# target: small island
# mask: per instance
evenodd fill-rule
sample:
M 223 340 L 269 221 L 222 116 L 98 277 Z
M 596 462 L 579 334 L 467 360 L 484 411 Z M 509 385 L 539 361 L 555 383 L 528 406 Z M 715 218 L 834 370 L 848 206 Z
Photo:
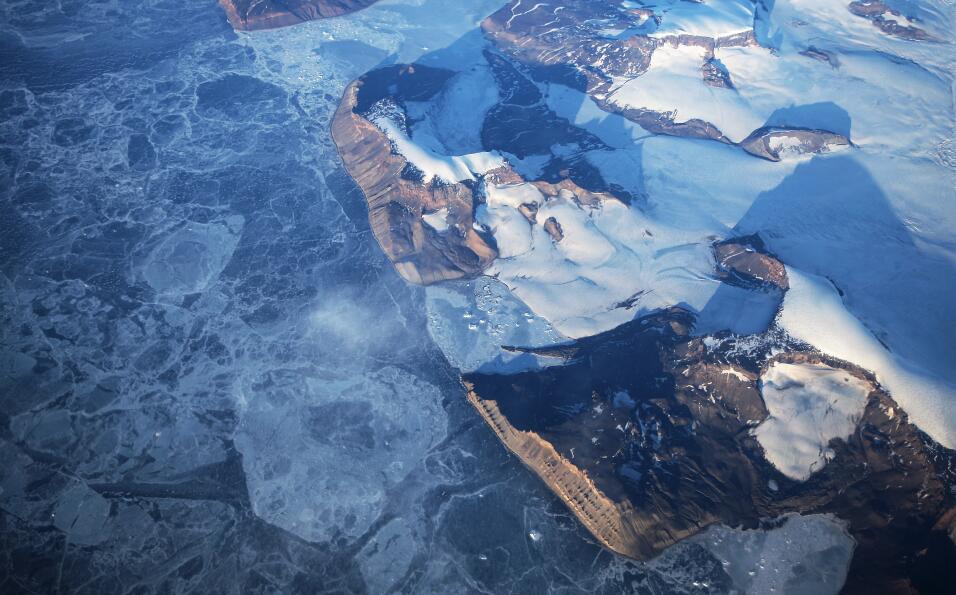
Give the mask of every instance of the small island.
M 234 29 L 247 31 L 278 28 L 297 24 L 302 22 L 345 15 L 373 5 L 378 0 L 219 0 L 225 11 L 228 19 Z

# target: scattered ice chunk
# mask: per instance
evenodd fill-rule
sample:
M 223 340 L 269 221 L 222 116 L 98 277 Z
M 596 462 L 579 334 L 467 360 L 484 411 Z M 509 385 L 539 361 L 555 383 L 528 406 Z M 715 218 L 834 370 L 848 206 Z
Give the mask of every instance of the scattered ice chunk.
M 253 510 L 260 517 L 309 541 L 325 542 L 339 536 L 352 540 L 362 535 L 382 513 L 388 492 L 420 464 L 428 450 L 444 438 L 447 422 L 439 389 L 397 367 L 387 366 L 373 372 L 344 369 L 337 374 L 327 370 L 322 376 L 303 383 L 301 378 L 284 380 L 279 373 L 266 390 L 249 390 L 256 395 L 246 404 L 234 442 L 241 453 Z
M 514 296 L 508 288 L 498 281 L 489 277 L 481 277 L 471 282 L 451 282 L 425 287 L 429 333 L 451 364 L 462 371 L 473 371 L 481 368 L 487 371 L 511 372 L 563 363 L 559 358 L 545 358 L 501 349 L 503 345 L 528 347 L 548 345 L 568 341 L 565 337 L 555 331 L 551 325 L 527 311 L 527 306 Z
M 105 540 L 109 535 L 109 531 L 105 530 L 109 518 L 110 502 L 84 484 L 74 483 L 60 494 L 53 515 L 53 525 L 68 535 L 68 542 L 81 545 L 95 545 Z
M 205 224 L 191 222 L 172 232 L 158 244 L 146 260 L 141 269 L 142 278 L 152 287 L 160 293 L 173 298 L 192 293 L 204 291 L 219 275 L 228 263 L 238 243 L 243 225 L 243 217 L 234 214 L 224 221 Z

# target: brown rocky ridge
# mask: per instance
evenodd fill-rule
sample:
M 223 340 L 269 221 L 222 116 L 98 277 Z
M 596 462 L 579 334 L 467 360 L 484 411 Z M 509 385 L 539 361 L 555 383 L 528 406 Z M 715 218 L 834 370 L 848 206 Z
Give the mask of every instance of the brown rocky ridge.
M 365 195 L 372 230 L 380 246 L 403 278 L 413 283 L 425 285 L 445 280 L 474 277 L 483 272 L 497 256 L 494 238 L 475 223 L 474 210 L 482 202 L 486 184 L 502 186 L 530 182 L 548 198 L 567 191 L 579 204 L 592 205 L 614 196 L 604 190 L 610 187 L 593 171 L 559 170 L 543 179 L 527 180 L 507 165 L 470 180 L 453 183 L 437 179 L 425 180 L 424 174 L 399 153 L 390 139 L 372 120 L 385 116 L 405 127 L 404 102 L 424 102 L 436 97 L 455 72 L 416 64 L 386 67 L 367 73 L 348 86 L 332 121 L 332 136 L 347 171 Z M 557 220 L 536 221 L 536 205 L 530 204 L 518 209 L 531 224 L 541 223 L 556 243 L 564 238 Z M 487 147 L 517 153 L 524 150 L 518 141 Z M 447 226 L 440 230 L 429 223 L 439 213 Z M 533 131 L 521 138 L 534 137 Z M 536 147 L 540 139 L 530 141 Z
M 755 528 L 762 520 L 792 513 L 832 513 L 846 522 L 857 544 L 844 592 L 939 592 L 956 577 L 956 570 L 944 562 L 956 554 L 950 534 L 954 526 L 954 453 L 939 446 L 906 420 L 906 416 L 867 371 L 790 341 L 780 331 L 772 330 L 760 338 L 726 336 L 695 338 L 689 334 L 694 316 L 675 308 L 568 345 L 529 351 L 566 360 L 564 365 L 506 376 L 473 373 L 462 377 L 470 401 L 509 450 L 539 476 L 603 545 L 623 555 L 645 560 L 714 523 Z M 769 416 L 760 391 L 760 376 L 774 363 L 824 366 L 842 371 L 866 383 L 870 391 L 855 433 L 847 439 L 830 440 L 834 458 L 804 482 L 788 479 L 766 460 L 752 430 Z
M 307 21 L 339 16 L 360 10 L 373 4 L 378 0 L 218 0 L 226 13 L 227 18 L 235 30 L 256 30 L 276 28 L 292 25 Z
M 620 3 L 607 0 L 573 0 L 563 3 L 560 11 L 539 10 L 514 12 L 518 0 L 513 0 L 481 22 L 484 34 L 496 49 L 539 81 L 563 84 L 586 93 L 600 109 L 623 116 L 653 133 L 714 140 L 734 145 L 714 123 L 697 118 L 676 122 L 673 113 L 616 105 L 608 99 L 616 77 L 634 78 L 647 71 L 654 51 L 665 45 L 702 47 L 705 51 L 701 71 L 702 83 L 716 87 L 733 88 L 732 76 L 716 59 L 714 53 L 717 48 L 759 45 L 752 30 L 716 38 L 682 34 L 656 37 L 642 33 L 647 10 L 625 9 Z M 777 128 L 772 130 L 761 128 L 739 145 L 745 150 L 760 157 L 776 161 L 781 159 L 780 155 L 766 147 L 766 141 L 775 136 L 782 136 L 789 131 L 804 142 L 790 154 L 819 152 L 838 144 L 850 144 L 846 137 L 824 130 Z M 603 32 L 609 29 L 631 31 L 630 36 L 610 39 Z
M 713 246 L 718 276 L 723 282 L 748 287 L 772 288 L 776 290 L 785 291 L 789 288 L 785 267 L 777 258 L 768 253 L 762 240 L 756 235 L 733 238 L 718 242 Z
M 492 241 L 475 229 L 473 213 L 477 188 L 474 183 L 423 183 L 422 173 L 395 151 L 388 136 L 365 117 L 375 110 L 389 108 L 402 118 L 402 101 L 424 101 L 434 96 L 453 73 L 449 71 L 416 65 L 388 67 L 368 73 L 348 86 L 332 121 L 332 135 L 346 168 L 366 197 L 372 230 L 378 242 L 397 270 L 407 280 L 416 284 L 428 284 L 443 280 L 476 276 L 498 256 Z M 423 214 L 444 212 L 447 230 L 434 229 L 423 220 Z

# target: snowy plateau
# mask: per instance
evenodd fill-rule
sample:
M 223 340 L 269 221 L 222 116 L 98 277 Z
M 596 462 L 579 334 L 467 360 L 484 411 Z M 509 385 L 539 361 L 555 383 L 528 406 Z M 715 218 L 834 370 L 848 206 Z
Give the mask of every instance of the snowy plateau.
M 0 2 L 0 198 L 0 592 L 497 593 L 947 593 L 956 580 L 956 38 L 951 0 L 295 0 L 99 3 Z

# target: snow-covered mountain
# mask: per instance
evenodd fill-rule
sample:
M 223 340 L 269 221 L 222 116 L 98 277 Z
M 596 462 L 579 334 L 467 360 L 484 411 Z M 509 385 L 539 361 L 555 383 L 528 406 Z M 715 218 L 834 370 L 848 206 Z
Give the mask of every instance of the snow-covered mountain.
M 482 57 L 438 71 L 421 65 L 373 71 L 353 84 L 332 128 L 365 131 L 339 146 L 346 166 L 369 197 L 375 235 L 406 280 L 432 285 L 432 333 L 451 361 L 466 371 L 473 402 L 502 440 L 549 484 L 603 543 L 625 554 L 643 558 L 713 522 L 738 523 L 747 518 L 715 504 L 731 494 L 722 486 L 741 469 L 700 470 L 713 495 L 689 520 L 679 505 L 646 504 L 647 492 L 664 500 L 674 485 L 654 483 L 634 463 L 647 456 L 648 430 L 640 421 L 648 395 L 634 395 L 647 379 L 625 387 L 590 372 L 594 403 L 537 404 L 550 414 L 508 408 L 507 395 L 521 378 L 540 378 L 530 384 L 559 400 L 574 392 L 576 356 L 592 340 L 615 342 L 624 328 L 657 329 L 659 346 L 640 357 L 677 358 L 691 369 L 713 358 L 730 366 L 720 372 L 749 386 L 759 404 L 746 413 L 726 382 L 684 383 L 666 363 L 657 382 L 693 412 L 669 431 L 690 433 L 674 449 L 702 448 L 696 433 L 710 423 L 695 406 L 737 400 L 728 412 L 746 428 L 742 457 L 778 489 L 745 496 L 757 517 L 774 511 L 823 511 L 854 517 L 834 494 L 845 484 L 824 471 L 835 456 L 851 469 L 869 447 L 854 437 L 866 427 L 894 443 L 921 435 L 920 460 L 948 460 L 956 443 L 956 350 L 954 204 L 951 12 L 941 3 L 830 2 L 821 0 L 593 1 L 537 2 L 513 0 L 483 21 Z M 502 286 L 528 310 L 525 321 L 487 307 L 475 323 L 473 306 L 457 321 L 448 303 L 477 303 L 471 284 L 455 286 L 465 300 L 451 299 L 445 279 L 480 276 Z M 598 431 L 587 410 L 612 408 L 622 390 L 630 395 L 621 418 L 619 448 L 581 459 L 583 444 L 558 438 Z M 932 503 L 915 514 L 928 532 L 954 497 L 940 486 Z M 944 467 L 929 464 L 917 473 L 937 483 Z M 522 324 L 547 326 L 545 334 L 515 333 Z M 662 523 L 647 538 L 642 513 Z M 872 476 L 865 497 L 874 506 L 878 497 Z M 863 414 L 874 406 L 883 412 L 879 423 Z M 387 172 L 368 159 L 393 160 Z M 849 530 L 857 536 L 864 521 L 853 518 Z M 885 572 L 905 575 L 913 570 L 896 565 Z M 383 146 L 374 158 L 359 147 Z M 740 357 L 746 343 L 761 347 Z M 675 469 L 686 463 L 671 450 Z

